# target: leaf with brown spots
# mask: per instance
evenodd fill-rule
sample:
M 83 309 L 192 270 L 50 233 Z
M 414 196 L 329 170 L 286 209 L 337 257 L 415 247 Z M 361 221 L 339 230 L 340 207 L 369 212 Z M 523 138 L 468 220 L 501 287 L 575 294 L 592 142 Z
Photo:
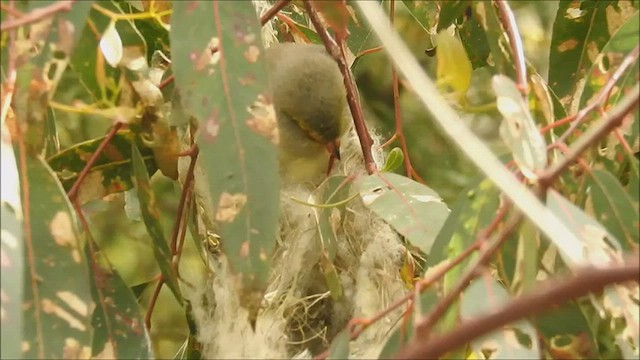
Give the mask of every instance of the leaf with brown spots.
M 575 93 L 581 87 L 578 83 L 584 76 L 603 47 L 614 33 L 635 10 L 631 7 L 617 6 L 615 1 L 560 1 L 554 24 L 550 49 L 549 68 L 549 85 L 567 109 Z
M 208 185 L 215 208 L 213 216 L 217 219 L 224 252 L 234 273 L 239 274 L 241 298 L 256 299 L 260 297 L 242 295 L 261 293 L 267 285 L 271 255 L 274 249 L 279 210 L 279 180 L 275 142 L 277 132 L 268 100 L 267 73 L 260 33 L 261 27 L 251 2 L 178 1 L 173 3 L 171 32 L 172 68 L 175 78 L 175 87 L 180 91 L 181 105 L 199 120 L 199 161 L 206 173 Z M 212 45 L 218 50 L 210 56 Z M 248 250 L 247 256 L 242 256 L 242 249 Z M 242 304 L 250 309 L 252 304 Z
M 63 358 L 65 351 L 70 351 L 68 339 L 73 339 L 75 349 L 81 354 L 87 353 L 91 346 L 91 327 L 89 321 L 89 311 L 94 306 L 90 294 L 86 260 L 79 241 L 75 218 L 63 191 L 54 173 L 43 160 L 26 156 L 27 172 L 21 174 L 29 185 L 28 194 L 24 208 L 28 207 L 30 215 L 25 225 L 30 227 L 25 233 L 25 261 L 26 266 L 23 308 L 24 314 L 23 344 L 25 349 L 21 356 L 28 358 Z

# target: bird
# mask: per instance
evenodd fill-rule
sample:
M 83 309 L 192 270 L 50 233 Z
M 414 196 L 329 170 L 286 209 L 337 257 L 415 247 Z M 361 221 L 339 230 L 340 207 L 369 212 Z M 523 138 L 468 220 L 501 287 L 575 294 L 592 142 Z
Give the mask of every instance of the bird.
M 282 43 L 273 45 L 266 50 L 267 70 L 279 133 L 279 143 L 278 148 L 281 179 L 286 183 L 309 183 L 316 184 L 323 179 L 330 170 L 331 157 L 340 160 L 340 139 L 348 129 L 349 117 L 343 78 L 336 61 L 328 54 L 323 46 L 315 44 Z

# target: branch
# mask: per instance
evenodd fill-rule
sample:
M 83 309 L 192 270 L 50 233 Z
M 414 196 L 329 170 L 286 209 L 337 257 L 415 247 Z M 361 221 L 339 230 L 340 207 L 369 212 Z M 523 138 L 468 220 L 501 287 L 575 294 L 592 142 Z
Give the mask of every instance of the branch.
M 280 0 L 269 9 L 265 14 L 261 16 L 260 21 L 262 26 L 263 26 L 272 18 L 284 7 L 291 1 L 289 0 Z
M 478 337 L 521 319 L 536 314 L 553 309 L 554 305 L 561 304 L 580 297 L 590 293 L 601 291 L 606 285 L 631 281 L 637 282 L 640 270 L 637 260 L 638 255 L 634 254 L 627 263 L 606 268 L 587 267 L 580 270 L 572 277 L 561 281 L 548 281 L 533 292 L 515 299 L 502 308 L 481 317 L 463 322 L 454 330 L 442 335 L 435 335 L 427 341 L 417 339 L 403 351 L 398 354 L 397 359 L 422 359 L 437 358 L 450 351 L 458 348 Z
M 576 114 L 574 118 L 568 117 L 569 119 L 573 121 L 568 130 L 564 132 L 556 142 L 564 142 L 570 134 L 574 132 L 586 115 L 595 109 L 602 106 L 602 105 L 609 95 L 614 86 L 626 70 L 637 61 L 640 54 L 640 45 L 638 45 L 628 54 L 625 57 L 620 65 L 607 81 L 604 86 L 600 89 L 596 99 L 591 102 Z
M 562 171 L 577 159 L 582 152 L 600 140 L 617 127 L 620 126 L 625 116 L 635 109 L 638 105 L 639 99 L 639 86 L 637 83 L 634 88 L 617 104 L 615 108 L 608 113 L 597 123 L 593 126 L 571 146 L 570 151 L 566 156 L 543 172 L 539 179 L 540 185 L 544 188 L 549 187 Z
M 88 174 L 90 170 L 97 160 L 102 153 L 104 149 L 109 143 L 116 134 L 119 129 L 124 125 L 122 122 L 116 122 L 107 135 L 100 144 L 78 176 L 72 187 L 68 192 L 68 196 L 71 201 L 75 201 L 79 193 L 80 186 Z
M 522 215 L 519 213 L 506 222 L 502 230 L 479 255 L 479 257 L 476 261 L 460 278 L 453 289 L 445 295 L 445 296 L 427 316 L 416 323 L 416 337 L 425 337 L 429 336 L 433 327 L 442 316 L 459 297 L 459 296 L 469 284 L 472 279 L 476 277 L 480 269 L 488 264 L 495 253 L 506 240 L 513 230 L 519 225 Z
M 25 25 L 42 20 L 43 19 L 52 16 L 58 12 L 67 12 L 71 10 L 73 3 L 77 0 L 61 0 L 45 7 L 35 9 L 19 18 L 5 21 L 0 26 L 0 31 L 6 31 Z
M 503 0 L 497 0 L 493 2 L 497 5 L 498 11 L 498 15 L 504 29 L 508 36 L 512 56 L 515 64 L 516 74 L 516 82 L 519 89 L 523 95 L 527 95 L 528 89 L 527 74 L 526 69 L 524 52 L 520 34 L 515 19 L 515 17 L 507 1 Z
M 317 13 L 313 8 L 309 0 L 304 0 L 304 6 L 310 19 L 323 42 L 327 51 L 336 61 L 342 73 L 347 94 L 347 99 L 354 122 L 355 128 L 358 135 L 363 153 L 364 161 L 367 172 L 370 174 L 377 172 L 377 168 L 371 152 L 372 140 L 367 129 L 359 102 L 354 80 L 341 47 L 345 46 L 342 38 L 338 37 L 336 42 L 329 34 L 327 30 L 323 25 Z

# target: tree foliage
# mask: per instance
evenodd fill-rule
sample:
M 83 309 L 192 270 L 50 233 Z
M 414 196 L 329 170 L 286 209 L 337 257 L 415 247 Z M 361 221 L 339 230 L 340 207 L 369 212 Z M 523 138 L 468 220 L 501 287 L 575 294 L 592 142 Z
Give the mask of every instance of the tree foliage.
M 358 143 L 358 168 L 336 173 L 294 203 L 309 211 L 318 256 L 306 266 L 320 278 L 313 319 L 299 320 L 294 310 L 280 314 L 289 326 L 300 325 L 285 340 L 289 357 L 307 348 L 318 358 L 358 357 L 362 343 L 375 348 L 380 358 L 637 358 L 640 350 L 638 274 L 640 147 L 638 102 L 639 14 L 637 1 L 547 1 L 543 2 L 473 1 L 124 1 L 24 1 L 2 0 L 2 358 L 202 358 L 202 327 L 190 292 L 213 277 L 229 279 L 232 297 L 246 313 L 253 329 L 265 318 L 274 278 L 286 267 L 275 263 L 285 248 L 280 237 L 293 193 L 282 187 L 278 174 L 276 129 L 263 50 L 275 41 L 323 43 L 342 71 Z M 380 269 L 394 269 L 383 275 L 404 286 L 375 308 L 375 316 L 362 316 L 346 262 L 340 255 L 350 234 L 346 218 L 364 215 L 388 225 L 401 252 L 376 258 Z M 341 307 L 347 308 L 343 322 L 325 314 Z M 366 338 L 373 325 L 385 327 L 384 336 Z M 220 261 L 230 272 L 213 273 L 211 263 Z M 315 343 L 304 327 L 324 333 Z M 354 250 L 365 262 L 365 246 Z

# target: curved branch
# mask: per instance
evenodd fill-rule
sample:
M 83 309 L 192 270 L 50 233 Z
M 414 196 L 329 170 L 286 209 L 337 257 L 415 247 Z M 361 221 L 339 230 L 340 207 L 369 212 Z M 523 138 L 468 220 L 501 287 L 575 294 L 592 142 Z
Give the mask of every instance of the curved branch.
M 500 309 L 481 317 L 464 322 L 454 330 L 442 335 L 435 335 L 426 341 L 417 339 L 403 351 L 398 354 L 397 359 L 431 359 L 436 358 L 467 343 L 476 338 L 520 319 L 552 309 L 554 305 L 563 303 L 590 293 L 601 291 L 606 285 L 631 281 L 637 282 L 640 270 L 637 260 L 638 255 L 634 254 L 627 263 L 606 268 L 587 267 L 580 270 L 572 277 L 562 281 L 551 281 L 542 286 L 533 293 L 519 297 Z

